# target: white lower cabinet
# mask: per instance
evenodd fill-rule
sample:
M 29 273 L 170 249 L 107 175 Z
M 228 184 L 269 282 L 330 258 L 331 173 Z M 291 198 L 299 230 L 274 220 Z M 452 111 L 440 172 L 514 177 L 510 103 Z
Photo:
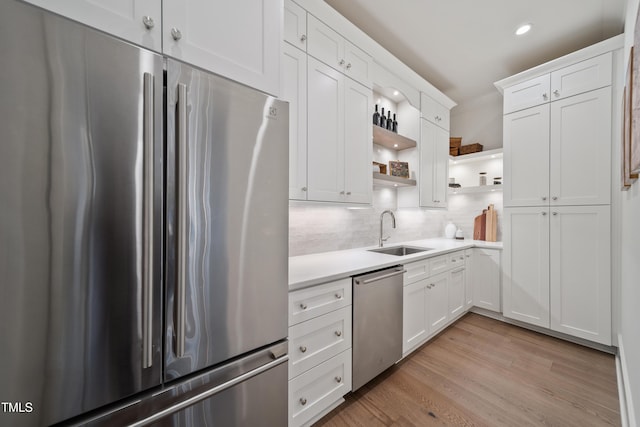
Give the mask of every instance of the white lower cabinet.
M 458 317 L 465 312 L 465 282 L 466 272 L 465 267 L 458 267 L 457 269 L 453 270 L 449 273 L 448 294 L 448 300 L 449 316 L 453 319 Z
M 431 335 L 441 330 L 446 325 L 449 318 L 448 291 L 448 284 L 449 276 L 447 272 L 428 278 L 428 282 L 426 295 L 428 303 L 428 322 L 430 333 Z
M 414 283 L 404 286 L 403 293 L 403 355 L 427 340 L 429 335 L 429 331 L 427 315 L 428 311 L 427 298 L 426 292 L 428 283 L 428 279 L 424 279 Z
M 289 381 L 289 427 L 296 426 L 308 425 L 315 421 L 325 413 L 326 409 L 331 407 L 350 391 L 352 374 L 351 369 L 351 349 L 350 349 L 324 362 L 294 379 Z
M 473 280 L 473 276 L 475 275 L 473 259 L 473 249 L 466 249 L 464 252 L 466 269 L 467 271 L 465 275 L 465 311 L 470 309 L 474 304 Z
M 495 249 L 473 248 L 470 256 L 472 267 L 468 268 L 472 273 L 468 279 L 472 283 L 471 287 L 473 291 L 473 305 L 485 309 L 497 312 L 502 312 L 501 303 L 501 274 L 500 251 Z
M 352 342 L 352 290 L 351 277 L 295 291 L 289 292 L 289 426 L 310 425 L 342 401 L 342 397 L 351 390 Z

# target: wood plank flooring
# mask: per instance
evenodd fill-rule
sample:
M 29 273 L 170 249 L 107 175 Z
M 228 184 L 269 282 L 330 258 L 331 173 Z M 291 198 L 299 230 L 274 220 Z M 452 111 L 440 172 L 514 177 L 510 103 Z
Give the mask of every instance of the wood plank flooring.
M 437 425 L 460 426 L 619 426 L 620 420 L 614 356 L 557 339 L 475 314 L 469 313 L 430 342 L 359 390 L 346 396 L 346 401 L 313 426 L 426 426 Z

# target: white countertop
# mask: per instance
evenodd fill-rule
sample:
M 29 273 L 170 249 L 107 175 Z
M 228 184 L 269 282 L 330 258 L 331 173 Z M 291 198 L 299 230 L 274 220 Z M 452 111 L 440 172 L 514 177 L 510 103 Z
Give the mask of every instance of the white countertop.
M 475 247 L 495 249 L 502 249 L 502 242 L 491 242 L 471 240 L 460 240 L 441 238 L 435 238 L 396 243 L 387 246 L 392 247 L 401 245 L 433 248 L 433 250 L 402 256 L 397 256 L 371 252 L 367 249 L 377 249 L 376 246 L 345 250 L 289 257 L 289 289 L 294 290 L 348 277 L 378 269 L 408 263 L 462 249 Z

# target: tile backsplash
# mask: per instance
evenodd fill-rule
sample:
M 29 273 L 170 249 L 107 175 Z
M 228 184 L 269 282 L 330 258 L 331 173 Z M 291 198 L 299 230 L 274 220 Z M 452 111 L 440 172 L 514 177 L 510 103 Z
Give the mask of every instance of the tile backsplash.
M 374 187 L 372 206 L 367 208 L 348 208 L 334 205 L 326 206 L 319 204 L 292 203 L 289 208 L 289 255 L 292 256 L 378 245 L 380 213 L 389 208 L 395 213 L 397 229 L 392 229 L 390 216 L 386 215 L 384 219 L 384 236 L 390 236 L 385 245 L 411 240 L 440 237 L 444 237 L 444 229 L 448 221 L 452 221 L 463 231 L 465 239 L 472 239 L 474 217 L 480 214 L 488 204 L 493 203 L 498 213 L 498 241 L 502 238 L 502 192 L 473 194 L 449 195 L 448 211 L 418 209 L 397 208 L 397 195 L 395 189 L 387 187 Z

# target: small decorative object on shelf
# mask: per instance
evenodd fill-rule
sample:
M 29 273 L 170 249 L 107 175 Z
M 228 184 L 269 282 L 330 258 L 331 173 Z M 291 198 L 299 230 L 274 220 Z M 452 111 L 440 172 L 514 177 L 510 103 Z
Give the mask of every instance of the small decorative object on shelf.
M 450 137 L 450 155 L 453 156 L 457 156 L 460 154 L 459 152 L 462 140 L 462 137 Z
M 458 240 L 462 240 L 464 239 L 463 232 L 459 227 L 456 232 L 455 237 Z
M 461 186 L 460 184 L 455 182 L 455 177 L 450 177 L 448 186 L 451 188 L 460 188 Z
M 461 155 L 484 151 L 483 150 L 483 146 L 482 145 L 478 143 L 474 143 L 474 144 L 465 145 L 461 145 L 459 149 L 459 154 Z
M 393 125 L 393 121 L 391 117 L 391 113 L 389 109 L 388 114 L 388 115 L 386 123 L 386 129 L 390 131 L 392 131 Z
M 379 126 L 386 129 L 387 121 L 386 117 L 385 116 L 385 110 L 383 106 L 381 110 L 382 112 L 380 119 Z
M 376 104 L 375 107 L 375 111 L 373 115 L 373 124 L 377 126 L 381 125 L 380 124 L 380 115 L 378 111 L 378 104 Z
M 387 175 L 387 165 L 379 162 L 373 161 L 373 168 L 374 172 L 376 172 Z
M 395 133 L 399 132 L 398 131 L 398 123 L 396 119 L 396 114 L 394 113 L 393 115 L 392 130 Z
M 486 176 L 486 172 L 480 172 L 479 175 L 479 185 L 481 186 L 485 186 L 487 183 Z
M 493 185 L 501 185 L 502 183 L 502 177 L 494 177 L 493 180 Z
M 394 161 L 389 161 L 390 175 L 403 178 L 409 178 L 409 173 L 408 162 Z

